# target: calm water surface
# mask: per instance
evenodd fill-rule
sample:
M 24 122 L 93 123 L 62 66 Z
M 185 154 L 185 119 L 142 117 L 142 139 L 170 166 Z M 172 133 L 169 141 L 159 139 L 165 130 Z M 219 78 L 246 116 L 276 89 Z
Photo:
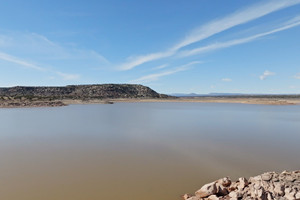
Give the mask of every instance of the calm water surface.
M 224 176 L 230 176 L 234 178 L 241 176 L 251 176 L 267 171 L 295 170 L 300 168 L 300 106 L 284 106 L 198 103 L 118 103 L 111 105 L 74 105 L 66 107 L 50 108 L 0 109 L 0 199 L 9 200 L 98 200 L 102 199 L 145 200 L 179 200 L 182 193 L 193 192 L 203 184 Z

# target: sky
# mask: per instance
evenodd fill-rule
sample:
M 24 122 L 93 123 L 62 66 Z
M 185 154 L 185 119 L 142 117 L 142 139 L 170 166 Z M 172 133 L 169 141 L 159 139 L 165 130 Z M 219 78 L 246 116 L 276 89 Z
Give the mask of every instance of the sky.
M 163 0 L 63 0 L 12 0 L 0 1 L 0 87 L 23 86 L 59 86 L 85 84 L 123 83 L 140 84 L 150 87 L 158 92 L 167 94 L 178 93 L 256 93 L 279 94 L 300 94 L 300 0 Z

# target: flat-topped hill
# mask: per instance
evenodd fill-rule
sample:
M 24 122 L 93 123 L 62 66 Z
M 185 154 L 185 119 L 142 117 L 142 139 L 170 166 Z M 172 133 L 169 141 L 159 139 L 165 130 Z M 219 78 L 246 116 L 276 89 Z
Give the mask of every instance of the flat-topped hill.
M 105 99 L 112 98 L 110 99 L 123 98 L 166 98 L 168 95 L 162 95 L 153 90 L 148 87 L 142 85 L 134 84 L 102 84 L 98 85 L 73 85 L 62 87 L 28 87 L 20 86 L 8 88 L 0 88 L 0 96 L 5 97 L 16 97 L 31 98 L 38 97 L 43 98 L 66 99 L 94 99 L 96 98 L 101 99 Z
M 98 84 L 96 85 L 72 85 L 61 87 L 31 87 L 19 86 L 7 88 L 0 88 L 0 108 L 25 107 L 45 107 L 62 106 L 70 104 L 85 103 L 114 103 L 110 100 L 142 100 L 167 99 L 172 98 L 171 96 L 160 94 L 148 87 L 142 85 L 134 84 Z

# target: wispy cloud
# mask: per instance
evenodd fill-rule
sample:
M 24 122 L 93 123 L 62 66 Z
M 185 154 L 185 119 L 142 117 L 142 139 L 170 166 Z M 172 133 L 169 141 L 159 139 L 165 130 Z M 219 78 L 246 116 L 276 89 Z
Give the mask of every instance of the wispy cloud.
M 65 80 L 75 80 L 80 78 L 80 75 L 76 74 L 69 74 L 60 72 L 56 72 L 56 74 L 57 74 L 63 78 Z
M 300 73 L 299 73 L 295 75 L 294 78 L 299 79 L 300 79 Z
M 166 76 L 190 69 L 191 66 L 196 64 L 200 64 L 203 63 L 199 61 L 195 61 L 178 67 L 170 70 L 161 72 L 159 73 L 155 73 L 140 77 L 140 78 L 130 81 L 132 83 L 146 83 L 158 80 L 161 77 Z
M 300 25 L 300 18 L 296 18 L 299 20 L 297 21 L 293 20 L 293 23 L 289 24 L 286 24 L 281 27 L 267 32 L 261 33 L 251 36 L 244 38 L 233 40 L 232 40 L 225 42 L 216 43 L 212 44 L 202 47 L 196 48 L 191 50 L 181 51 L 178 55 L 178 57 L 186 57 L 207 52 L 229 47 L 242 44 L 245 43 L 247 43 L 265 36 L 288 29 L 295 27 Z
M 169 64 L 162 64 L 164 65 L 160 65 L 158 66 L 153 68 L 153 70 L 163 69 L 169 66 Z
M 168 57 L 174 55 L 175 52 L 171 51 L 165 51 L 167 52 L 163 52 L 153 53 L 151 54 L 134 57 L 131 57 L 128 59 L 129 61 L 125 63 L 120 65 L 118 68 L 120 70 L 129 70 L 134 68 L 135 67 L 140 65 L 151 61 L 160 59 Z
M 300 3 L 300 0 L 284 0 L 286 1 L 278 0 L 268 0 L 263 3 L 257 4 L 234 13 L 227 16 L 221 19 L 210 22 L 196 29 L 189 34 L 182 40 L 167 50 L 162 52 L 153 53 L 145 55 L 137 56 L 133 58 L 132 57 L 125 63 L 120 65 L 119 68 L 121 70 L 129 70 L 134 68 L 142 64 L 152 61 L 172 56 L 177 53 L 178 50 L 189 45 L 200 41 L 219 33 L 239 25 L 246 23 L 264 16 L 276 11 L 295 5 Z
M 38 66 L 38 65 L 32 63 L 21 59 L 8 54 L 7 54 L 0 52 L 0 60 L 2 60 L 16 64 L 26 68 L 29 69 L 35 70 L 43 72 L 51 72 L 56 74 L 63 78 L 63 80 L 75 80 L 80 78 L 80 75 L 76 74 L 72 74 L 64 73 L 50 69 Z
M 221 81 L 226 82 L 231 82 L 233 80 L 229 78 L 224 78 L 222 79 L 221 80 Z
M 110 64 L 108 60 L 100 54 L 93 50 L 77 48 L 75 45 L 64 45 L 52 41 L 45 36 L 36 33 L 20 32 L 2 32 L 0 34 L 0 59 L 8 62 L 13 63 L 25 68 L 39 71 L 49 73 L 49 77 L 55 75 L 67 81 L 79 79 L 81 76 L 78 74 L 61 72 L 64 71 L 71 71 L 75 68 L 89 68 L 105 66 Z M 72 68 L 65 69 L 69 66 L 72 66 Z
M 264 80 L 268 77 L 270 76 L 274 76 L 275 74 L 276 73 L 266 70 L 260 77 L 259 75 L 260 80 Z
M 71 45 L 61 44 L 57 42 L 53 42 L 48 38 L 46 36 L 35 33 L 13 32 L 7 32 L 3 33 L 0 33 L 0 50 L 7 52 L 7 53 L 12 52 L 20 57 L 20 56 L 33 57 L 41 62 L 58 61 L 68 62 L 79 61 L 85 62 L 86 64 L 85 66 L 93 65 L 98 65 L 109 64 L 109 61 L 105 57 L 93 50 L 79 48 L 75 45 Z
M 264 16 L 276 11 L 295 5 L 300 3 L 300 0 L 288 0 L 284 1 L 280 0 L 274 0 L 272 1 L 268 0 L 263 3 L 257 4 L 240 11 L 234 13 L 221 19 L 213 21 L 198 28 L 193 31 L 182 41 L 175 45 L 172 49 L 177 50 L 188 45 L 198 42 L 211 36 L 239 25 L 246 23 Z
M 21 59 L 8 54 L 0 52 L 0 59 L 3 60 L 13 63 L 20 65 L 24 67 L 36 70 L 42 71 L 46 71 L 46 69 L 31 63 L 23 60 Z

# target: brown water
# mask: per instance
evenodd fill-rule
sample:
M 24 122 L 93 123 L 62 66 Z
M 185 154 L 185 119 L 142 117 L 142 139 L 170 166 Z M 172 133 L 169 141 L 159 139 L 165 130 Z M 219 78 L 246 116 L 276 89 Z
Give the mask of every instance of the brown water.
M 295 170 L 300 168 L 300 106 L 275 106 L 230 104 L 188 103 L 118 103 L 111 105 L 78 105 L 56 108 L 0 109 L 0 199 L 7 200 L 98 200 L 102 199 L 145 200 L 179 200 L 181 194 L 195 191 L 203 184 L 224 176 L 238 177 L 255 175 L 267 171 Z

